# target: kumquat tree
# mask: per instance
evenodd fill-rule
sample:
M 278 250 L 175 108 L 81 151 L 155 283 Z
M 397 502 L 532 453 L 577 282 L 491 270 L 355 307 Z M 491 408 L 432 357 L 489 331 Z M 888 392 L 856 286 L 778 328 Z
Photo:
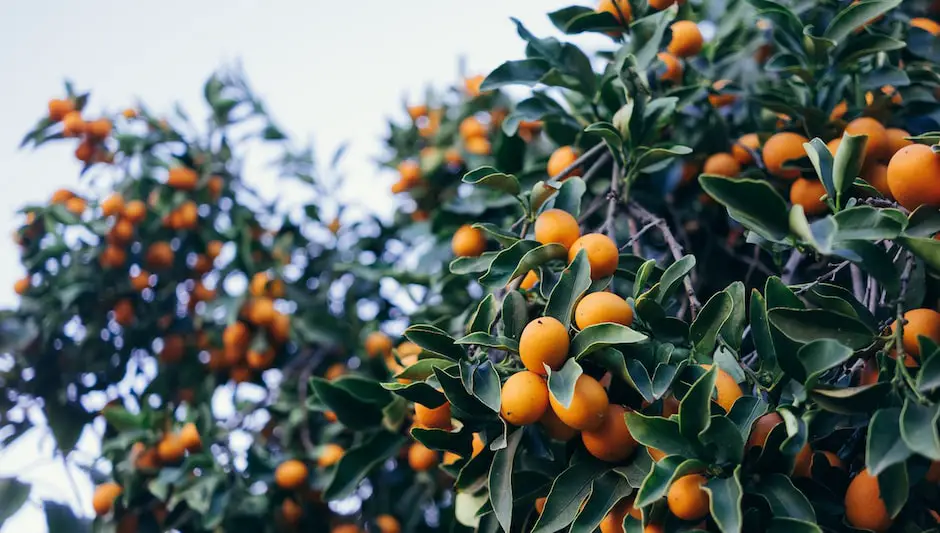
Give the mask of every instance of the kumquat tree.
M 204 85 L 210 119 L 201 125 L 181 112 L 165 119 L 142 106 L 99 118 L 85 113 L 86 96 L 67 86 L 23 144 L 76 143 L 85 193 L 59 190 L 47 205 L 26 207 L 18 238 L 26 277 L 15 286 L 22 303 L 2 315 L 5 371 L 0 435 L 7 444 L 34 427 L 26 412 L 41 412 L 65 460 L 87 425 L 101 438 L 101 457 L 86 467 L 97 483 L 92 523 L 59 505 L 46 506 L 50 531 L 310 532 L 355 533 L 445 532 L 906 532 L 940 530 L 940 3 L 926 0 L 604 0 L 548 13 L 557 34 L 539 37 L 513 18 L 525 51 L 489 72 L 409 103 L 390 124 L 382 166 L 398 174 L 389 196 L 399 209 L 390 222 L 366 212 L 340 219 L 324 215 L 345 210 L 334 192 L 338 167 L 321 168 L 309 150 L 293 148 L 238 71 L 220 71 Z M 243 176 L 243 156 L 249 143 L 273 144 L 282 176 L 313 193 L 311 203 L 292 210 L 258 196 Z M 30 497 L 27 483 L 0 479 L 0 524 Z M 583 33 L 598 33 L 606 44 L 590 50 L 575 44 Z

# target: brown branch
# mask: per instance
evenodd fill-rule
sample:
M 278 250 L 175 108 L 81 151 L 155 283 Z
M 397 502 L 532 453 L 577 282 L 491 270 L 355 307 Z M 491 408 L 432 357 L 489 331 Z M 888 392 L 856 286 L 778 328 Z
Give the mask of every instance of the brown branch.
M 853 264 L 850 268 L 850 270 L 854 297 L 860 302 L 864 302 L 865 298 L 864 291 L 864 284 L 861 271 L 859 267 Z
M 658 222 L 654 221 L 646 224 L 644 227 L 637 230 L 636 222 L 633 217 L 628 217 L 629 229 L 631 237 L 620 249 L 620 251 L 625 250 L 628 246 L 632 246 L 634 255 L 641 256 L 641 251 L 639 243 L 639 240 L 642 235 L 651 229 L 657 226 Z
M 801 295 L 822 282 L 829 280 L 834 280 L 837 273 L 850 264 L 849 260 L 840 263 L 830 271 L 817 278 L 817 279 L 795 291 L 794 295 Z
M 653 214 L 635 202 L 629 202 L 628 207 L 636 217 L 645 223 L 651 223 L 655 222 L 655 226 L 659 229 L 675 261 L 681 260 L 683 253 L 683 249 L 675 237 L 665 220 Z M 692 283 L 691 274 L 683 277 L 683 284 L 685 288 L 692 320 L 696 317 L 698 309 L 701 305 L 696 297 Z

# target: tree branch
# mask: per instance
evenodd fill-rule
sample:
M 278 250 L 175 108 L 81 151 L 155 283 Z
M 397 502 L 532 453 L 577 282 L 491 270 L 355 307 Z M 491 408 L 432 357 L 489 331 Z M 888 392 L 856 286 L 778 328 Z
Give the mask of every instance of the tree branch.
M 853 290 L 853 294 L 858 301 L 864 303 L 865 299 L 864 290 L 864 284 L 861 271 L 858 266 L 853 264 L 850 268 Z
M 629 210 L 639 219 L 645 223 L 654 223 L 661 233 L 675 261 L 681 260 L 683 254 L 683 250 L 681 245 L 679 244 L 665 220 L 653 214 L 635 202 L 630 202 L 628 205 Z M 692 320 L 696 317 L 698 309 L 701 305 L 697 299 L 694 290 L 690 277 L 688 275 L 683 277 L 683 282 L 688 300 Z
M 848 261 L 844 261 L 838 264 L 835 268 L 819 277 L 814 281 L 806 285 L 795 291 L 795 295 L 801 295 L 820 283 L 827 280 L 833 280 L 838 272 L 842 270 L 846 266 L 851 263 Z

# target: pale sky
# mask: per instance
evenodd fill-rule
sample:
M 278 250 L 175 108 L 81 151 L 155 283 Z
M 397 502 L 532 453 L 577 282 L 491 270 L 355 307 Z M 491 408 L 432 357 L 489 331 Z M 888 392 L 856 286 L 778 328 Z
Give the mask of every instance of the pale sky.
M 37 152 L 16 150 L 21 137 L 45 111 L 48 99 L 62 96 L 62 78 L 71 79 L 80 90 L 92 90 L 91 110 L 120 110 L 141 99 L 154 111 L 168 110 L 177 101 L 190 110 L 202 110 L 202 82 L 219 65 L 240 60 L 249 80 L 279 124 L 297 141 L 312 139 L 323 159 L 346 140 L 352 143 L 344 168 L 349 184 L 344 194 L 373 206 L 386 206 L 393 201 L 387 191 L 395 177 L 377 172 L 373 163 L 388 115 L 402 116 L 401 103 L 404 96 L 419 97 L 428 83 L 441 86 L 457 79 L 457 57 L 465 56 L 469 73 L 486 73 L 506 59 L 522 58 L 524 47 L 508 17 L 519 17 L 535 35 L 556 34 L 544 13 L 579 2 L 572 0 L 476 0 L 468 3 L 449 0 L 357 0 L 353 2 L 314 0 L 163 0 L 159 2 L 103 0 L 2 2 L 0 13 L 0 104 L 4 109 L 0 140 L 0 161 L 4 161 L 5 187 L 0 199 L 0 307 L 16 303 L 11 284 L 22 275 L 17 249 L 8 237 L 15 227 L 14 212 L 25 204 L 45 202 L 56 188 L 77 186 L 78 166 L 74 159 L 72 142 L 46 147 Z M 27 437 L 20 445 L 0 452 L 0 477 L 30 471 L 24 478 L 35 485 L 31 500 L 75 501 L 60 462 L 50 464 L 49 444 Z M 23 511 L 0 528 L 1 533 L 43 533 L 47 529 L 39 507 L 27 502 Z M 91 485 L 81 471 L 74 471 L 84 503 L 81 513 L 90 516 Z M 279 185 L 258 167 L 248 179 L 269 190 Z M 87 454 L 96 452 L 92 439 L 83 439 L 82 447 Z

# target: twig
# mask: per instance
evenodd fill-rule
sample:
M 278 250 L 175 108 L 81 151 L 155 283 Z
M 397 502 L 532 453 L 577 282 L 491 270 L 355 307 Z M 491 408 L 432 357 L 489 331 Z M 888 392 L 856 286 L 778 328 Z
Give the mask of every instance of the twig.
M 896 365 L 898 372 L 895 379 L 899 376 L 904 380 L 908 387 L 915 395 L 919 400 L 923 401 L 924 397 L 916 387 L 913 379 L 905 364 L 908 356 L 905 352 L 902 340 L 903 336 L 904 321 L 903 312 L 904 294 L 906 293 L 914 262 L 913 261 L 913 254 L 907 253 L 905 264 L 900 280 L 900 289 L 899 294 L 896 300 L 896 309 L 895 318 L 897 326 L 894 330 L 893 335 L 894 346 L 896 354 Z
M 639 239 L 644 233 L 657 226 L 658 221 L 654 221 L 646 224 L 644 227 L 637 230 L 636 222 L 633 217 L 628 217 L 628 224 L 631 237 L 620 249 L 620 251 L 625 250 L 628 246 L 632 246 L 634 255 L 641 256 L 641 251 L 639 243 Z
M 856 299 L 860 302 L 865 302 L 864 285 L 861 271 L 859 267 L 853 264 L 850 268 L 853 289 L 853 293 Z
M 549 181 L 559 181 L 570 174 L 569 173 L 594 156 L 607 146 L 602 142 L 588 150 L 568 166 L 554 176 L 549 177 Z
M 586 220 L 603 206 L 606 199 L 604 196 L 597 196 L 595 199 L 589 206 L 581 215 L 578 220 L 579 225 L 583 225 Z
M 868 308 L 870 312 L 874 314 L 877 307 L 879 292 L 880 292 L 878 283 L 874 279 L 873 277 L 869 276 L 868 279 L 868 295 L 867 293 L 868 301 Z
M 800 295 L 826 280 L 834 280 L 837 273 L 850 263 L 848 260 L 838 264 L 835 268 L 819 277 L 817 279 L 795 291 L 794 295 Z
M 604 165 L 610 160 L 611 156 L 608 152 L 599 157 L 597 161 L 588 169 L 582 177 L 582 179 L 586 182 L 599 172 Z
M 651 213 L 635 202 L 629 202 L 628 207 L 634 214 L 637 218 L 646 223 L 655 223 L 662 234 L 665 241 L 675 261 L 679 261 L 683 255 L 683 249 L 676 239 L 665 220 Z M 698 309 L 701 306 L 696 297 L 690 276 L 683 276 L 683 282 L 689 303 L 689 307 L 692 319 L 696 317 Z
M 797 249 L 793 249 L 789 258 L 784 266 L 781 278 L 784 284 L 788 285 L 790 284 L 801 261 L 803 256 Z

